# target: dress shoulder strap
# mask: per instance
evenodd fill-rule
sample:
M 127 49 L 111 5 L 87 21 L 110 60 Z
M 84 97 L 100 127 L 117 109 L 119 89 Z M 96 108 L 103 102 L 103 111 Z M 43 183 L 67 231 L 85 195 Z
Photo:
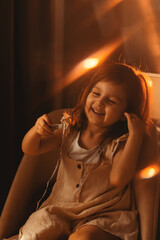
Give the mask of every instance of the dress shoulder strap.
M 110 144 L 108 145 L 106 150 L 105 157 L 109 159 L 111 166 L 113 162 L 113 158 L 115 154 L 118 149 L 120 142 L 124 142 L 127 141 L 128 137 L 129 134 L 127 133 L 123 135 L 116 139 L 112 140 Z

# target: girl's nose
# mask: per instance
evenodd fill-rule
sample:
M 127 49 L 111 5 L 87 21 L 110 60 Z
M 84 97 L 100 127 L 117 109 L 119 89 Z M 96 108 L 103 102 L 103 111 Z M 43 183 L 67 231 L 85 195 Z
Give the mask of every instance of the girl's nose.
M 104 98 L 100 98 L 98 99 L 97 100 L 97 105 L 100 106 L 105 105 L 105 99 Z

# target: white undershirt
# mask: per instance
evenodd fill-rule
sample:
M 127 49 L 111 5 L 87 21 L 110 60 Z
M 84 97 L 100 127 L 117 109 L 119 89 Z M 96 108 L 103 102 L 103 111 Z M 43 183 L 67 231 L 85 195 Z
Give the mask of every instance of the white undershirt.
M 78 132 L 78 133 L 71 144 L 68 151 L 68 156 L 73 159 L 81 161 L 88 163 L 97 163 L 98 159 L 99 161 L 100 155 L 101 145 L 99 145 L 93 148 L 88 150 L 81 147 L 80 148 L 78 141 L 79 143 L 80 132 Z

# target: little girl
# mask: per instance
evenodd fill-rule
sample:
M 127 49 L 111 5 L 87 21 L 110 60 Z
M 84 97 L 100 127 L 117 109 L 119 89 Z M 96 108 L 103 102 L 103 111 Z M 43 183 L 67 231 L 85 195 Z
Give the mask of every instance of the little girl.
M 93 75 L 74 108 L 71 116 L 64 115 L 62 122 L 62 128 L 55 129 L 50 119 L 46 114 L 39 118 L 34 126 L 25 136 L 22 143 L 23 152 L 29 155 L 36 155 L 47 152 L 54 148 L 61 146 L 61 153 L 60 160 L 56 182 L 49 197 L 41 206 L 37 211 L 32 214 L 24 225 L 20 230 L 19 236 L 19 240 L 57 240 L 62 238 L 72 240 L 116 240 L 120 239 L 131 240 L 137 240 L 138 232 L 137 212 L 135 206 L 133 193 L 131 187 L 131 180 L 135 174 L 146 126 L 149 118 L 149 92 L 146 81 L 142 73 L 125 64 L 118 63 L 109 65 L 102 64 L 96 68 Z

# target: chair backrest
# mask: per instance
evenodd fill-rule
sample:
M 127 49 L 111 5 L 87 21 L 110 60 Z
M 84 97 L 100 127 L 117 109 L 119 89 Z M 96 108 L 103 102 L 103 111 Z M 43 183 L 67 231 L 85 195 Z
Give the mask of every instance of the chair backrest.
M 38 156 L 33 157 L 25 155 L 22 159 L 9 193 L 0 219 L 0 240 L 4 237 L 8 237 L 18 233 L 19 228 L 22 226 L 32 211 L 34 211 L 36 207 L 36 203 L 40 196 L 43 192 L 45 188 L 46 184 L 52 173 L 59 155 L 59 150 L 57 149 L 56 151 L 52 151 Z M 137 179 L 133 182 L 137 207 L 139 213 L 140 229 L 140 234 L 139 239 L 146 240 L 156 240 L 157 215 L 158 209 L 159 198 L 158 175 L 153 178 L 149 179 Z M 64 109 L 63 109 L 50 112 L 49 115 L 53 122 L 58 123 L 63 115 Z M 153 128 L 152 133 L 154 140 L 152 140 L 153 145 L 156 145 L 156 135 Z M 140 168 L 143 168 L 149 162 L 141 164 Z M 149 150 L 150 154 L 149 159 L 152 154 L 156 154 Z M 146 158 L 148 160 L 148 150 Z

